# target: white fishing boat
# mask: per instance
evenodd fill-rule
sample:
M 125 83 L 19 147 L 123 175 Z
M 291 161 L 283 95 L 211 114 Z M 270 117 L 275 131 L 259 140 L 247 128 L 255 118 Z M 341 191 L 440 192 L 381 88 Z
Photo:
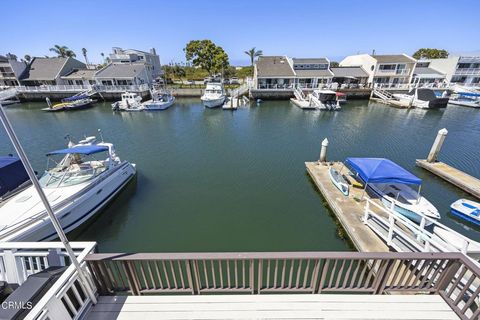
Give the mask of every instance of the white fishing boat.
M 448 103 L 454 105 L 469 107 L 476 108 L 480 108 L 480 93 L 462 92 L 457 92 L 459 93 L 454 93 L 451 95 Z
M 121 95 L 121 101 L 118 101 L 112 104 L 112 110 L 117 111 L 143 111 L 144 107 L 141 102 L 142 100 L 141 96 L 140 96 L 136 93 L 128 92 L 126 92 Z
M 365 189 L 368 189 L 376 194 L 386 208 L 393 210 L 415 222 L 420 223 L 424 215 L 434 219 L 439 219 L 440 215 L 438 211 L 427 199 L 420 195 L 420 192 L 422 180 L 417 177 L 390 160 L 383 158 L 347 158 L 345 164 L 353 170 L 356 174 L 365 184 Z M 413 189 L 408 185 L 414 185 L 418 186 L 418 190 Z
M 341 173 L 332 167 L 330 167 L 329 170 L 329 175 L 332 182 L 345 196 L 349 196 L 349 185 L 345 178 L 343 177 Z
M 167 109 L 174 104 L 175 100 L 175 97 L 169 92 L 165 90 L 162 90 L 154 89 L 150 91 L 152 97 L 153 98 L 142 103 L 142 107 L 143 106 L 145 111 L 163 110 Z
M 63 156 L 59 162 L 52 168 L 46 171 L 40 179 L 40 184 L 65 232 L 69 232 L 80 226 L 104 207 L 132 178 L 136 174 L 135 165 L 125 161 L 121 161 L 115 152 L 113 144 L 104 142 L 97 142 L 94 136 L 85 139 L 76 144 L 70 142 L 68 148 L 54 151 L 47 154 L 50 163 L 57 156 Z M 57 235 L 35 188 L 31 186 L 14 196 L 0 207 L 0 241 L 41 241 L 55 239 Z M 106 153 L 106 158 L 97 159 L 95 156 L 105 157 Z
M 210 82 L 211 83 L 207 83 L 205 91 L 201 98 L 203 105 L 208 108 L 216 108 L 221 106 L 224 104 L 226 97 L 225 91 L 222 83 Z
M 417 108 L 426 109 L 445 108 L 449 102 L 449 98 L 443 97 L 437 97 L 432 89 L 424 88 L 416 88 L 405 94 L 394 94 L 393 96 L 399 101 L 404 104 Z
M 307 97 L 310 106 L 317 108 L 315 109 L 335 111 L 341 109 L 340 103 L 337 99 L 336 92 L 331 90 L 315 90 L 311 93 Z
M 465 220 L 471 222 L 477 225 L 480 225 L 480 203 L 465 199 L 460 199 L 451 204 L 451 213 Z

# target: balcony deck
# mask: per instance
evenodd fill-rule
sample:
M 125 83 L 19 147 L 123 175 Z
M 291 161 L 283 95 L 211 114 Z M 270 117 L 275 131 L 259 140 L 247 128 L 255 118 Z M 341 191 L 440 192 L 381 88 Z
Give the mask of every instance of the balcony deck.
M 329 295 L 307 294 L 277 294 L 275 295 L 225 295 L 187 296 L 102 296 L 87 316 L 86 320 L 109 319 L 140 319 L 145 320 L 156 319 L 323 319 L 459 319 L 443 299 L 438 295 L 379 295 L 339 294 Z

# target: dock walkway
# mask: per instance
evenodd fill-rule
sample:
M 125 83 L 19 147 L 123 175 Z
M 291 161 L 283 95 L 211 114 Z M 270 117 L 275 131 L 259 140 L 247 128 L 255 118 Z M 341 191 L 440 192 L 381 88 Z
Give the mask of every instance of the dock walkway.
M 306 168 L 313 181 L 324 197 L 340 222 L 358 251 L 363 252 L 386 252 L 390 251 L 387 246 L 362 220 L 364 209 L 364 204 L 358 200 L 362 197 L 363 189 L 351 187 L 349 196 L 344 196 L 333 184 L 330 179 L 329 172 L 330 165 L 324 164 L 318 164 L 318 162 L 305 162 Z M 336 162 L 332 165 L 339 170 L 342 165 L 340 162 Z M 343 170 L 347 176 L 349 170 L 345 167 Z M 364 197 L 369 197 L 366 192 Z
M 426 160 L 416 159 L 416 165 L 429 171 L 441 178 L 449 182 L 468 193 L 480 199 L 480 180 L 476 178 L 446 164 L 442 162 L 429 162 Z
M 106 319 L 120 319 L 124 320 L 135 319 L 290 319 L 418 319 L 459 319 L 444 300 L 438 295 L 373 295 L 351 294 L 320 295 L 304 294 L 277 294 L 275 295 L 223 295 L 189 296 L 101 296 L 86 318 L 87 320 Z

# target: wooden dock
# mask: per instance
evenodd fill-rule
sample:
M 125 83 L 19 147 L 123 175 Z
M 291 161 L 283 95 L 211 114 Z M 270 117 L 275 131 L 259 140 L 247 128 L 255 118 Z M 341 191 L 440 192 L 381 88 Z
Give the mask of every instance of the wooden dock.
M 480 199 L 480 180 L 462 171 L 452 167 L 442 162 L 429 162 L 426 160 L 416 159 L 416 165 L 429 171 L 441 178 L 447 181 L 468 193 Z
M 310 105 L 310 102 L 307 100 L 301 100 L 293 98 L 290 99 L 290 100 L 293 104 L 302 109 L 316 109 L 316 107 Z
M 330 165 L 325 163 L 319 165 L 318 162 L 306 162 L 305 164 L 309 174 L 319 190 L 342 225 L 346 232 L 358 251 L 363 252 L 386 252 L 390 251 L 388 247 L 362 220 L 365 202 L 358 200 L 362 197 L 363 189 L 357 188 L 350 186 L 350 192 L 349 196 L 344 196 L 333 184 L 330 179 L 329 172 Z M 340 171 L 342 165 L 339 161 L 331 164 Z M 349 170 L 345 167 L 342 172 L 346 176 L 348 176 Z M 366 192 L 364 197 L 370 197 Z

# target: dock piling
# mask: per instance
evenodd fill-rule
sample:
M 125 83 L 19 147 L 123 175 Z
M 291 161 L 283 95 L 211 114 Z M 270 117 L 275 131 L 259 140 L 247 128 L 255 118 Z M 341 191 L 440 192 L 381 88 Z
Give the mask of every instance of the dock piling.
M 441 148 L 444 141 L 448 133 L 448 129 L 444 128 L 440 130 L 439 130 L 436 138 L 433 144 L 429 154 L 427 158 L 427 162 L 432 163 L 436 161 Z
M 321 149 L 320 154 L 319 163 L 325 163 L 326 161 L 327 149 L 329 142 L 327 138 L 326 138 L 322 141 L 321 145 Z

